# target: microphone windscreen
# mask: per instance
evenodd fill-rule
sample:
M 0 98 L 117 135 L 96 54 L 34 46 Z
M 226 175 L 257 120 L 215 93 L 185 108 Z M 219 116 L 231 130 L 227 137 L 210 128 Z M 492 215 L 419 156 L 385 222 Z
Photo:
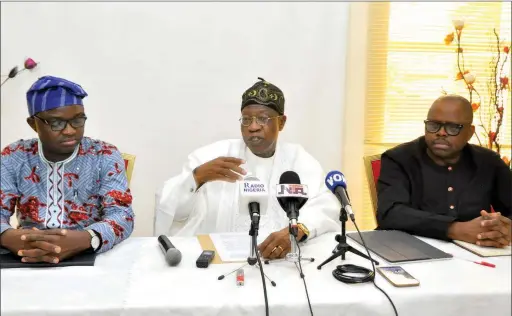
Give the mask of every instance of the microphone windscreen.
M 285 171 L 281 176 L 279 182 L 279 184 L 301 184 L 300 179 L 300 178 L 296 172 L 292 171 Z
M 266 215 L 268 202 L 269 190 L 266 185 L 255 176 L 249 176 L 244 178 L 244 180 L 240 182 L 240 188 L 239 207 L 242 209 L 246 209 L 251 203 L 255 202 L 260 205 L 260 215 Z
M 329 190 L 333 191 L 334 192 L 337 187 L 341 186 L 346 189 L 347 188 L 346 181 L 344 176 L 341 172 L 337 171 L 332 171 L 327 174 L 327 175 L 325 179 L 325 183 Z
M 182 256 L 181 252 L 177 249 L 175 248 L 171 248 L 166 252 L 165 257 L 166 262 L 171 266 L 175 266 L 179 264 L 181 262 Z
M 157 239 L 158 242 L 161 249 L 164 254 L 166 262 L 171 266 L 174 266 L 180 263 L 182 256 L 181 252 L 177 249 L 174 246 L 171 242 L 166 235 L 160 235 Z

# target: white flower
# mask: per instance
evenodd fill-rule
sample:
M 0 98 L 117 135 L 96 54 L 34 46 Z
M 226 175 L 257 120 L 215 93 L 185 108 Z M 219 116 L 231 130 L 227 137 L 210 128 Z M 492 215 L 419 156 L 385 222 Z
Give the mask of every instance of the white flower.
M 456 30 L 460 31 L 461 30 L 464 28 L 464 24 L 465 24 L 464 20 L 458 19 L 460 20 L 453 20 L 453 24 Z
M 467 84 L 472 84 L 474 83 L 476 79 L 476 75 L 470 72 L 467 73 L 463 75 L 464 79 L 465 80 Z

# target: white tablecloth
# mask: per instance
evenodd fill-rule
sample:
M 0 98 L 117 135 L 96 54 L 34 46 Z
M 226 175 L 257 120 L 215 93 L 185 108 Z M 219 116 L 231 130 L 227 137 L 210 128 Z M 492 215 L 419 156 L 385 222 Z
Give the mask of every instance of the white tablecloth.
M 219 282 L 217 277 L 234 269 L 241 264 L 210 265 L 209 269 L 197 269 L 194 262 L 202 251 L 196 238 L 171 238 L 172 243 L 184 254 L 182 261 L 178 267 L 167 267 L 155 238 L 130 238 L 105 254 L 98 256 L 94 267 L 71 267 L 40 269 L 6 269 L 1 271 L 1 316 L 82 315 L 168 315 L 221 316 L 265 315 L 263 294 L 259 270 L 255 267 L 245 267 L 245 287 L 236 286 L 234 273 Z M 399 315 L 463 315 L 467 316 L 498 315 L 511 316 L 511 257 L 485 258 L 496 265 L 495 269 L 464 261 L 459 258 L 483 260 L 453 244 L 429 239 L 422 239 L 443 250 L 453 254 L 456 258 L 449 260 L 402 264 L 407 271 L 420 281 L 420 287 L 398 288 L 393 286 L 377 274 L 376 283 L 388 293 L 397 308 Z M 342 260 L 337 258 L 318 271 L 316 267 L 329 256 L 336 243 L 332 233 L 313 239 L 302 247 L 303 256 L 312 256 L 317 260 L 313 263 L 302 263 L 314 314 L 318 316 L 357 315 L 394 315 L 390 304 L 386 297 L 370 283 L 360 284 L 344 284 L 333 278 L 332 271 Z M 271 315 L 310 315 L 303 285 L 294 264 L 286 262 L 275 262 L 264 266 L 265 273 L 278 284 L 274 288 L 267 281 L 267 289 Z M 348 252 L 345 262 L 370 267 L 370 262 Z M 375 256 L 382 266 L 389 265 L 381 258 Z M 360 249 L 356 243 L 348 239 L 349 243 Z

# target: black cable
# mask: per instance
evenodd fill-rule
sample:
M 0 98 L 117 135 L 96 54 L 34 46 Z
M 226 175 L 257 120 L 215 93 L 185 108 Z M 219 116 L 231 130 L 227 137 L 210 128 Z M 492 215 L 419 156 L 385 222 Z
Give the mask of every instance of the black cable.
M 257 238 L 255 233 L 252 237 L 253 239 L 253 244 L 256 255 L 257 260 L 260 270 L 262 281 L 264 295 L 266 316 L 269 316 L 269 309 L 268 302 L 266 285 L 265 278 L 259 252 L 257 248 Z
M 373 274 L 371 278 L 371 280 L 375 287 L 383 293 L 387 298 L 391 304 L 393 309 L 396 316 L 398 316 L 398 313 L 394 304 L 392 300 L 386 292 L 378 286 L 375 282 L 375 277 L 376 269 L 374 263 L 372 259 L 369 251 L 366 245 L 358 227 L 354 219 L 352 219 L 352 221 L 357 231 L 359 236 L 371 262 L 373 270 Z
M 371 281 L 374 277 L 374 272 L 371 270 L 364 267 L 354 265 L 350 264 L 346 264 L 342 265 L 338 265 L 336 269 L 332 273 L 335 279 L 342 282 L 346 283 L 351 284 L 363 283 Z M 348 274 L 363 274 L 363 276 L 359 276 L 345 275 Z
M 298 268 L 296 262 L 296 266 L 299 271 L 301 279 L 302 278 L 304 286 L 307 299 L 309 308 L 310 310 L 311 316 L 313 316 L 312 306 L 311 305 L 307 287 L 304 274 L 303 273 L 301 263 L 301 252 L 299 244 L 296 239 L 297 238 L 291 238 L 295 241 L 298 251 L 298 256 L 299 260 L 298 261 Z

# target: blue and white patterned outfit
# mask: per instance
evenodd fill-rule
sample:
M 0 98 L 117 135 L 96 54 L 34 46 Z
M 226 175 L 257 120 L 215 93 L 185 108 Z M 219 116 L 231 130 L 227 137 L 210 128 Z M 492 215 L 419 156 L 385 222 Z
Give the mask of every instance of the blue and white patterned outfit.
M 92 230 L 100 234 L 102 242 L 98 252 L 106 251 L 130 236 L 134 227 L 134 214 L 131 206 L 132 200 L 125 171 L 125 163 L 116 147 L 101 141 L 83 137 L 70 157 L 63 161 L 51 162 L 44 157 L 42 144 L 38 139 L 20 140 L 6 147 L 1 153 L 0 218 L 0 234 L 11 227 L 10 217 L 16 212 L 20 228 L 30 228 L 47 229 L 64 228 L 74 230 Z M 83 106 L 83 99 L 88 95 L 81 86 L 66 79 L 50 76 L 40 77 L 31 87 L 26 94 L 28 110 L 31 117 L 39 113 L 71 105 Z
M 37 227 L 39 229 L 63 228 L 81 230 L 91 229 L 99 233 L 104 243 L 98 252 L 104 252 L 130 236 L 133 230 L 134 214 L 131 206 L 132 196 L 128 187 L 124 161 L 120 153 L 115 147 L 104 142 L 84 137 L 71 156 L 64 161 L 52 163 L 45 159 L 39 139 L 21 140 L 6 147 L 1 153 L 0 218 L 0 234 L 10 227 L 9 222 L 16 209 L 18 222 L 21 228 Z

